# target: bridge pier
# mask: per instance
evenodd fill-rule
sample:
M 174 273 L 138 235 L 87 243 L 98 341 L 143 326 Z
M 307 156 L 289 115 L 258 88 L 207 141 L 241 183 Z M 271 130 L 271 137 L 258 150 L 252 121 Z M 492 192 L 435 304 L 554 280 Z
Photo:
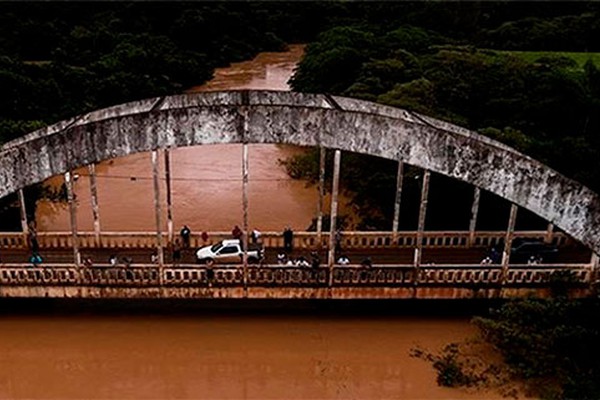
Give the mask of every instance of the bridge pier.
M 396 186 L 396 193 L 394 207 L 394 214 L 392 228 L 392 242 L 397 245 L 398 239 L 399 218 L 400 214 L 401 198 L 402 192 L 404 163 L 402 161 L 398 161 L 397 179 Z
M 19 189 L 17 193 L 18 194 L 18 198 L 20 210 L 20 216 L 23 236 L 23 240 L 26 247 L 28 242 L 29 228 L 27 218 L 26 206 L 25 202 L 25 198 L 23 189 Z
M 158 154 L 158 150 L 152 150 L 151 155 L 152 169 L 153 177 L 154 199 L 155 212 L 156 228 L 156 244 L 159 268 L 160 266 L 161 270 L 164 265 L 164 257 L 162 237 L 161 212 L 160 197 L 159 171 Z M 160 273 L 160 274 L 162 278 L 162 273 Z
M 100 247 L 100 238 L 101 232 L 99 214 L 99 207 L 97 193 L 97 185 L 95 167 L 94 163 L 88 165 L 89 180 L 90 188 L 90 196 L 95 236 L 96 244 Z
M 590 262 L 590 281 L 592 284 L 592 289 L 597 291 L 598 289 L 599 288 L 594 288 L 593 284 L 599 280 L 600 276 L 600 258 L 598 254 L 594 252 L 592 252 Z
M 171 179 L 170 168 L 170 151 L 167 147 L 164 150 L 164 160 L 166 192 L 167 212 L 167 224 L 168 238 L 168 242 L 172 244 L 174 237 L 173 229 L 172 206 Z
M 414 259 L 413 263 L 415 268 L 417 271 L 416 275 L 418 275 L 418 269 L 421 264 L 423 241 L 423 235 L 425 224 L 426 213 L 427 211 L 428 196 L 430 177 L 430 171 L 426 169 L 423 173 L 423 177 L 419 211 L 418 224 L 416 235 L 416 244 L 414 254 Z
M 341 150 L 335 150 L 332 189 L 330 220 L 329 246 L 328 257 L 328 263 L 329 273 L 328 286 L 331 287 L 333 280 L 333 270 L 335 262 L 335 246 L 337 222 L 338 200 L 339 180 L 341 157 Z
M 242 190 L 243 222 L 243 232 L 242 241 L 244 251 L 243 252 L 243 280 L 244 290 L 247 291 L 248 275 L 248 200 L 248 178 L 249 172 L 248 149 L 248 144 L 244 142 L 242 150 L 242 180 L 243 184 Z
M 64 179 L 67 191 L 67 199 L 69 207 L 70 213 L 70 224 L 72 240 L 72 245 L 74 257 L 74 261 L 75 265 L 79 267 L 81 260 L 79 249 L 78 237 L 77 230 L 77 209 L 74 197 L 73 180 L 73 175 L 71 169 L 64 174 Z
M 423 177 L 419 211 L 418 224 L 416 235 L 416 242 L 414 251 L 413 270 L 413 297 L 417 296 L 418 287 L 422 254 L 423 242 L 423 234 L 427 208 L 430 174 L 430 170 L 424 170 Z
M 468 242 L 469 247 L 473 247 L 475 240 L 475 232 L 478 214 L 479 209 L 480 197 L 480 188 L 476 187 L 474 189 L 474 194 L 473 201 L 471 209 L 471 217 L 469 227 L 469 244 Z
M 317 241 L 319 250 L 322 246 L 322 229 L 324 193 L 325 170 L 326 158 L 326 149 L 320 145 L 319 150 L 319 178 L 318 189 L 319 193 L 317 207 Z
M 502 259 L 502 285 L 505 284 L 508 272 L 510 256 L 511 248 L 514 232 L 516 221 L 518 206 L 514 204 L 511 204 L 508 225 L 506 233 Z

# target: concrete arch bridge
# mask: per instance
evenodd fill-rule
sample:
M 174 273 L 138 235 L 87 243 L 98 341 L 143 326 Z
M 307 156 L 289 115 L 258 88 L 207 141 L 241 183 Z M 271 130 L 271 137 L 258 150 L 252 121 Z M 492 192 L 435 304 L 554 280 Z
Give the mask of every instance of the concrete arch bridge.
M 22 233 L 0 233 L 0 296 L 108 297 L 355 298 L 435 298 L 492 297 L 547 293 L 554 275 L 569 273 L 572 290 L 581 296 L 596 288 L 600 239 L 600 202 L 597 194 L 516 150 L 460 127 L 408 111 L 342 97 L 284 92 L 254 91 L 233 91 L 182 95 L 149 99 L 99 110 L 58 123 L 3 145 L 0 149 L 0 197 L 18 192 L 22 218 Z M 174 265 L 164 253 L 173 238 L 169 161 L 171 148 L 211 144 L 242 144 L 243 230 L 248 233 L 248 144 L 286 144 L 321 148 L 320 199 L 317 209 L 317 232 L 295 232 L 295 249 L 321 250 L 323 260 L 319 268 L 269 265 L 249 265 L 246 253 L 239 265 L 211 267 L 190 264 L 190 258 Z M 343 232 L 341 245 L 350 252 L 375 255 L 373 267 L 336 265 L 334 250 L 336 246 L 337 201 L 342 151 L 361 153 L 398 161 L 398 174 L 393 227 L 391 232 Z M 157 230 L 153 232 L 105 232 L 101 231 L 94 165 L 102 161 L 141 152 L 151 152 Z M 474 188 L 470 228 L 464 232 L 432 232 L 424 230 L 430 177 L 433 172 L 471 184 Z M 71 233 L 31 232 L 22 189 L 64 173 L 71 213 Z M 517 237 L 537 239 L 563 246 L 574 240 L 584 247 L 563 251 L 567 258 L 553 264 L 510 265 L 511 242 Z M 398 232 L 399 209 L 402 199 L 403 169 L 406 164 L 421 168 L 423 174 L 417 231 Z M 511 209 L 505 232 L 479 232 L 476 228 L 481 189 L 510 201 Z M 72 170 L 88 166 L 94 222 L 94 232 L 79 232 L 77 226 Z M 82 263 L 82 251 L 103 257 L 122 248 L 141 254 L 146 261 L 153 250 L 157 253 L 157 264 L 137 263 L 114 266 Z M 322 232 L 324 172 L 326 168 L 323 148 L 334 150 L 330 232 Z M 548 221 L 548 229 L 541 232 L 514 232 L 518 207 L 529 210 Z M 17 257 L 27 257 L 33 236 L 46 258 L 42 266 L 32 267 Z M 494 264 L 478 264 L 487 247 L 503 243 L 502 259 Z M 262 236 L 266 248 L 282 246 L 280 233 L 267 232 Z M 422 263 L 424 252 L 445 254 L 436 263 Z M 163 233 L 162 209 L 166 207 L 168 227 Z M 165 159 L 164 183 L 158 161 L 161 154 Z M 222 232 L 210 232 L 213 242 L 227 235 Z M 471 257 L 443 257 L 469 250 Z M 192 247 L 205 243 L 199 236 L 192 236 Z M 166 189 L 166 204 L 161 204 L 160 192 Z M 242 235 L 246 249 L 248 236 Z

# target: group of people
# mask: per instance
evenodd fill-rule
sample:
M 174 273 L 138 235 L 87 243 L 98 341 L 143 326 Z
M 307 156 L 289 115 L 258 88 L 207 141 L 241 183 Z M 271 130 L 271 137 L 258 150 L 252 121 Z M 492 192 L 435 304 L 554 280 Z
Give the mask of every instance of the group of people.
M 252 243 L 255 244 L 260 243 L 261 233 L 258 229 L 254 228 L 250 233 L 250 238 Z M 243 237 L 243 230 L 238 226 L 240 225 L 235 225 L 231 232 L 232 236 L 233 239 L 237 239 L 241 241 Z
M 501 262 L 501 258 L 502 258 L 501 254 L 494 246 L 485 257 L 481 260 L 480 264 L 484 265 L 493 264 L 498 264 Z
M 299 256 L 295 258 L 289 256 L 284 252 L 280 252 L 277 256 L 277 261 L 278 265 L 292 266 L 299 267 L 308 267 L 319 268 L 321 263 L 320 257 L 317 252 L 312 252 L 310 256 L 310 262 L 305 256 Z
M 310 259 L 302 255 L 295 258 L 290 256 L 293 250 L 294 233 L 290 226 L 286 226 L 282 233 L 283 241 L 283 250 L 277 256 L 277 261 L 278 265 L 319 268 L 321 264 L 321 259 L 318 252 L 314 251 L 310 253 Z M 173 264 L 180 264 L 183 250 L 191 247 L 191 238 L 192 234 L 191 230 L 187 225 L 183 225 L 179 233 L 179 238 L 175 239 L 171 247 Z M 35 225 L 30 225 L 28 237 L 28 244 L 31 251 L 30 262 L 35 266 L 41 264 L 43 260 L 39 253 L 39 245 Z M 336 254 L 341 254 L 337 259 L 336 264 L 341 265 L 350 265 L 350 260 L 345 254 L 341 253 L 341 232 L 336 230 L 334 241 Z M 133 258 L 126 256 L 119 259 L 116 254 L 111 254 L 108 259 L 108 263 L 111 267 L 115 267 L 120 264 L 129 267 L 133 262 Z M 250 238 L 252 243 L 256 244 L 260 242 L 261 232 L 255 228 L 250 232 Z M 238 225 L 234 225 L 231 233 L 233 238 L 242 240 L 243 232 Z M 90 256 L 85 256 L 82 261 L 84 266 L 91 268 L 94 264 Z M 154 264 L 159 263 L 159 257 L 156 251 L 151 254 L 150 261 Z M 371 258 L 367 258 L 360 264 L 366 267 L 371 267 Z M 207 232 L 203 232 L 200 237 L 204 243 L 207 243 L 209 238 Z

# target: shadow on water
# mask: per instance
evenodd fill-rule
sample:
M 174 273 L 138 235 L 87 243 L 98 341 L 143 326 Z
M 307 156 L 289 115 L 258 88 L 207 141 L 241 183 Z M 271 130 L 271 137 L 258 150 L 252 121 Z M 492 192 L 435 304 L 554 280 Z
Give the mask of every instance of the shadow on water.
M 0 315 L 158 315 L 162 316 L 173 315 L 181 316 L 190 315 L 261 315 L 292 315 L 296 316 L 351 317 L 355 316 L 364 318 L 373 317 L 401 316 L 418 317 L 466 317 L 488 314 L 491 308 L 496 308 L 503 303 L 501 299 L 476 299 L 440 300 L 417 299 L 379 300 L 308 300 L 239 299 L 74 299 L 38 298 L 2 298 L 0 302 Z

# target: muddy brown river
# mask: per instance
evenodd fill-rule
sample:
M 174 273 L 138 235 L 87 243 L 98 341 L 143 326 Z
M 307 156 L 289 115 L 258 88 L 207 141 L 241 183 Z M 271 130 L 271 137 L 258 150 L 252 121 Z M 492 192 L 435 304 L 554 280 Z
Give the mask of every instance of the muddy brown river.
M 417 345 L 435 349 L 450 341 L 461 340 L 473 333 L 473 328 L 462 318 L 288 316 L 228 315 L 209 314 L 194 316 L 69 316 L 3 317 L 0 321 L 0 398 L 98 398 L 144 398 L 159 399 L 174 398 L 219 399 L 267 398 L 322 399 L 328 398 L 353 399 L 397 398 L 410 399 L 466 399 L 501 398 L 496 394 L 445 388 L 436 385 L 434 369 L 426 362 L 409 356 L 410 349 Z
M 435 350 L 450 342 L 466 339 L 475 332 L 466 317 L 356 316 L 229 314 L 210 312 L 193 315 L 121 315 L 7 315 L 0 317 L 0 398 L 68 399 L 179 398 L 210 399 L 326 399 L 330 398 L 357 399 L 401 398 L 408 399 L 466 399 L 501 398 L 498 394 L 437 387 L 435 373 L 430 364 L 409 356 L 410 349 L 417 346 Z M 172 155 L 174 221 L 176 229 L 185 222 L 194 230 L 227 230 L 241 221 L 241 147 L 228 145 L 176 149 Z M 278 230 L 288 223 L 296 229 L 305 229 L 316 211 L 316 188 L 289 179 L 276 160 L 303 150 L 284 146 L 250 146 L 250 225 L 265 230 Z M 154 230 L 154 222 L 150 158 L 147 153 L 102 162 L 97 168 L 101 225 L 103 230 Z M 289 53 L 262 53 L 253 60 L 217 70 L 213 81 L 190 91 L 245 88 L 287 90 L 287 81 L 302 53 L 303 46 L 291 46 Z M 38 208 L 37 219 L 40 230 L 69 230 L 68 209 L 64 206 L 42 201 Z M 75 189 L 77 194 L 79 230 L 93 230 L 86 170 L 80 170 Z M 61 185 L 63 178 L 57 177 L 47 183 L 53 186 Z
M 173 219 L 176 229 L 186 223 L 193 231 L 230 231 L 232 227 L 242 222 L 242 149 L 240 145 L 211 145 L 174 149 L 171 153 Z M 305 182 L 290 179 L 279 161 L 306 150 L 292 146 L 263 145 L 249 145 L 249 226 L 265 231 L 280 231 L 288 224 L 295 230 L 305 230 L 316 215 L 318 194 L 316 186 L 307 186 Z M 155 231 L 154 205 L 151 160 L 148 152 L 101 162 L 96 168 L 101 229 L 105 231 Z M 242 89 L 290 90 L 287 82 L 303 52 L 303 45 L 292 45 L 287 53 L 263 53 L 250 61 L 233 64 L 229 67 L 216 70 L 213 80 L 201 86 L 191 88 L 188 92 Z M 71 226 L 67 204 L 39 201 L 36 213 L 36 220 L 40 231 L 69 231 Z M 85 168 L 75 171 L 78 177 L 74 186 L 78 204 L 77 218 L 79 231 L 92 231 L 93 227 L 88 174 Z M 61 175 L 45 181 L 48 186 L 57 187 L 65 180 Z M 162 184 L 163 220 L 166 226 L 165 186 Z M 346 200 L 342 197 L 342 213 L 347 213 Z

